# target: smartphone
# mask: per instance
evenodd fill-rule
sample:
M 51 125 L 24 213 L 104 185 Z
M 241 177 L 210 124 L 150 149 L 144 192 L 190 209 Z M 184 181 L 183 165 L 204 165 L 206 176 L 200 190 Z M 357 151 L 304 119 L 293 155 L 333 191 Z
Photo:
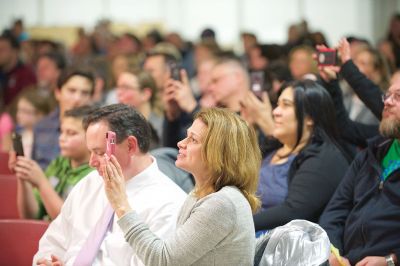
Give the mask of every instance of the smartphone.
M 317 50 L 317 61 L 319 66 L 331 66 L 336 65 L 337 61 L 337 52 L 335 49 L 329 48 L 321 48 Z
M 261 99 L 262 97 L 262 93 L 264 90 L 264 79 L 265 81 L 264 72 L 262 71 L 254 71 L 256 72 L 251 72 L 250 75 L 251 89 L 254 94 L 259 98 Z
M 109 158 L 111 158 L 112 157 L 110 156 L 115 154 L 116 136 L 116 133 L 112 131 L 108 131 L 106 134 L 106 153 Z
M 24 152 L 23 148 L 21 135 L 15 132 L 13 132 L 12 135 L 13 148 L 16 153 L 17 156 L 24 156 Z
M 170 77 L 175 80 L 181 81 L 181 77 L 180 72 L 181 72 L 181 68 L 177 62 L 173 61 L 169 61 L 168 64 L 170 71 Z

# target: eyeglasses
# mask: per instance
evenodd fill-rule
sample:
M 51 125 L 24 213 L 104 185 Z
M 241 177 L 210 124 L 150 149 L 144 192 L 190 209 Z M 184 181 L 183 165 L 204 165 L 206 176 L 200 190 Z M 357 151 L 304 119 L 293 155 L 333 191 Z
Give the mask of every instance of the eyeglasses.
M 399 103 L 400 101 L 400 93 L 390 93 L 388 92 L 384 94 L 380 97 L 382 97 L 382 101 L 384 102 L 388 99 L 390 99 L 394 102 L 392 103 Z

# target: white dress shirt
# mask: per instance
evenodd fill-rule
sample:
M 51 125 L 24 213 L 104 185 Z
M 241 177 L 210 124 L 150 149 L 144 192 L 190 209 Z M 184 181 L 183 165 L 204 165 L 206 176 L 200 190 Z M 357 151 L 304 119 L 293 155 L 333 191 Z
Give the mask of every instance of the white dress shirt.
M 102 178 L 97 171 L 93 171 L 81 180 L 73 189 L 65 202 L 59 215 L 51 224 L 39 242 L 39 249 L 33 259 L 34 266 L 37 260 L 44 257 L 49 259 L 51 254 L 58 256 L 66 265 L 72 265 L 82 246 L 85 242 L 90 232 L 100 218 L 108 202 L 104 189 Z M 156 235 L 163 238 L 168 237 L 175 229 L 177 216 L 187 195 L 178 186 L 159 170 L 155 158 L 153 158 L 153 163 L 139 174 L 128 180 L 126 184 L 126 189 L 129 202 L 133 208 Z M 121 266 L 126 265 L 143 265 L 139 258 L 134 254 L 132 249 L 125 240 L 123 233 L 117 223 L 117 217 L 114 217 L 112 228 L 106 235 L 102 243 L 93 265 Z

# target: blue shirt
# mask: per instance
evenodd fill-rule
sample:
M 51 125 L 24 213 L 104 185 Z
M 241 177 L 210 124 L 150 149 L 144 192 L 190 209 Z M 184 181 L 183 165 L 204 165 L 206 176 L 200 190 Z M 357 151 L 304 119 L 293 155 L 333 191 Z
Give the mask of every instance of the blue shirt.
M 259 179 L 257 194 L 260 198 L 262 203 L 261 210 L 265 210 L 266 209 L 277 205 L 283 202 L 287 196 L 288 190 L 288 173 L 290 166 L 296 155 L 290 155 L 285 163 L 279 164 L 271 164 L 271 160 L 276 151 L 269 154 L 262 162 Z
M 38 122 L 34 128 L 34 137 L 32 151 L 32 159 L 36 161 L 40 165 L 42 169 L 46 169 L 52 160 L 56 159 L 60 152 L 59 142 L 60 128 L 60 111 L 58 107 L 53 112 Z

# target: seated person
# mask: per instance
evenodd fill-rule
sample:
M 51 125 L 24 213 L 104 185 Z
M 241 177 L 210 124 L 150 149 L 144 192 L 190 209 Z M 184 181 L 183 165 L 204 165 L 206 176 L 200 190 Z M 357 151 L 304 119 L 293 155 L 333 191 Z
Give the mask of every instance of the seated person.
M 87 106 L 83 106 L 72 110 L 66 111 L 61 123 L 61 133 L 59 138 L 59 142 L 61 150 L 61 155 L 51 162 L 47 169 L 43 172 L 37 162 L 26 157 L 22 156 L 18 156 L 16 163 L 12 168 L 18 179 L 17 200 L 20 217 L 26 219 L 44 219 L 49 218 L 53 220 L 59 214 L 64 201 L 73 187 L 85 176 L 94 169 L 88 165 L 90 153 L 86 147 L 85 138 L 85 131 L 82 123 L 83 117 L 87 115 L 93 108 Z
M 335 107 L 337 120 L 340 131 L 340 135 L 344 140 L 361 148 L 367 147 L 367 139 L 377 136 L 379 133 L 378 125 L 368 125 L 350 120 L 349 115 L 345 109 L 343 94 L 338 82 L 336 72 L 339 72 L 351 86 L 357 96 L 380 121 L 383 108 L 383 104 L 381 100 L 382 91 L 380 87 L 375 84 L 362 73 L 358 69 L 351 59 L 351 55 L 350 44 L 343 38 L 338 45 L 338 51 L 343 64 L 341 67 L 335 66 L 330 66 L 320 67 L 319 72 L 325 87 L 332 97 Z M 326 48 L 323 46 L 317 46 L 321 48 Z
M 262 201 L 262 210 L 254 216 L 255 227 L 256 231 L 272 229 L 285 224 L 294 219 L 303 219 L 316 222 L 341 180 L 348 166 L 348 161 L 337 142 L 337 132 L 335 124 L 335 115 L 332 101 L 327 91 L 315 82 L 310 80 L 305 80 L 288 84 L 279 97 L 277 106 L 273 111 L 274 122 L 273 135 L 279 142 L 274 145 L 271 141 L 270 149 L 262 163 L 258 188 L 258 193 Z
M 60 152 L 60 148 L 58 142 L 58 138 L 60 134 L 60 122 L 65 111 L 81 106 L 86 105 L 91 103 L 94 90 L 94 77 L 92 72 L 84 69 L 72 69 L 63 73 L 59 78 L 56 90 L 54 91 L 55 97 L 58 103 L 58 107 L 52 112 L 37 123 L 34 128 L 34 136 L 32 152 L 32 159 L 38 162 L 42 169 L 46 168 L 50 162 L 58 156 Z
M 342 255 L 342 265 L 391 265 L 398 265 L 400 257 L 400 224 L 398 220 L 400 216 L 400 106 L 400 83 L 398 82 L 392 85 L 384 96 L 384 107 L 380 124 L 380 131 L 381 135 L 370 141 L 369 146 L 356 157 L 320 218 L 320 224 L 326 231 L 332 244 L 337 247 Z M 331 254 L 330 261 L 331 265 L 339 265 L 339 261 Z
M 119 227 L 106 197 L 103 180 L 106 145 L 106 132 L 111 131 L 116 133 L 115 157 L 120 163 L 120 170 L 126 178 L 126 186 L 127 200 L 136 207 L 137 212 L 158 237 L 167 237 L 174 231 L 177 214 L 187 196 L 179 187 L 159 170 L 155 159 L 148 152 L 150 140 L 150 128 L 144 117 L 137 110 L 123 104 L 115 104 L 96 109 L 84 119 L 84 126 L 86 133 L 86 144 L 91 153 L 89 165 L 97 169 L 86 176 L 74 187 L 66 200 L 60 213 L 51 224 L 39 242 L 39 250 L 33 259 L 33 263 L 48 265 L 53 260 L 60 260 L 67 265 L 144 265 L 125 240 L 124 235 Z M 106 226 L 101 228 L 102 223 Z
M 118 75 L 116 92 L 119 103 L 127 104 L 137 109 L 150 123 L 153 134 L 150 150 L 159 146 L 162 135 L 163 111 L 159 109 L 156 104 L 157 94 L 157 88 L 154 80 L 150 74 L 144 71 L 139 72 L 125 71 Z
M 35 125 L 45 116 L 49 113 L 51 107 L 49 101 L 49 97 L 38 92 L 36 88 L 32 89 L 25 90 L 20 94 L 17 101 L 16 120 L 16 131 L 21 135 L 24 153 L 24 157 L 31 158 L 32 153 L 33 139 L 33 130 Z
M 170 238 L 156 236 L 151 227 L 143 218 L 139 212 L 141 203 L 135 202 L 129 202 L 125 190 L 124 174 L 119 165 L 124 163 L 112 155 L 111 161 L 107 161 L 103 169 L 106 194 L 119 219 L 118 224 L 124 233 L 127 241 L 145 265 L 253 265 L 255 249 L 254 232 L 252 213 L 259 207 L 259 201 L 255 196 L 258 171 L 261 157 L 255 132 L 237 115 L 227 110 L 214 108 L 201 111 L 195 116 L 195 120 L 187 132 L 187 137 L 178 143 L 179 155 L 175 165 L 193 174 L 196 183 L 195 188 L 186 199 L 178 217 L 176 230 Z

